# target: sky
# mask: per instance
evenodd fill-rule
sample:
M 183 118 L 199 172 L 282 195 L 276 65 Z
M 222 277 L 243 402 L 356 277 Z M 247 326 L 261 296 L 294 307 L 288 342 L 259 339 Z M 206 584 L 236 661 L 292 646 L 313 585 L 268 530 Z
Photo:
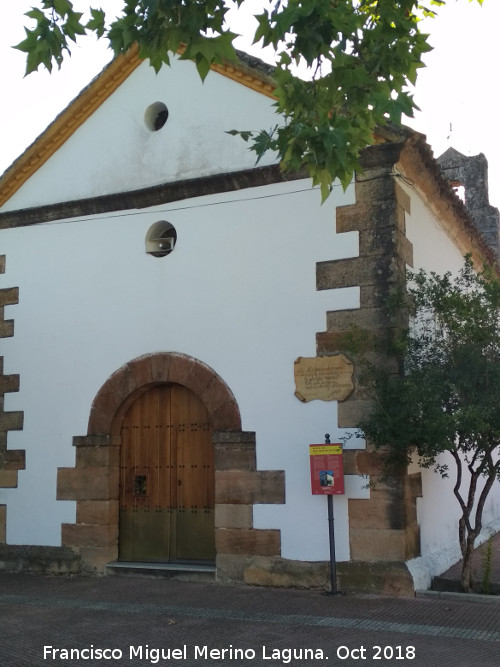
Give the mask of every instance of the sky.
M 500 65 L 500 0 L 485 0 L 483 5 L 467 0 L 448 0 L 447 5 L 439 10 L 439 18 L 425 21 L 425 31 L 431 34 L 430 42 L 435 49 L 425 57 L 426 67 L 420 71 L 415 91 L 415 100 L 420 109 L 414 119 L 406 119 L 406 123 L 426 135 L 435 155 L 439 157 L 450 145 L 466 155 L 486 154 L 489 164 L 490 203 L 500 208 L 500 137 L 497 124 L 499 114 L 498 69 Z M 25 55 L 10 47 L 24 39 L 24 27 L 30 20 L 23 15 L 37 0 L 12 0 L 3 3 L 0 30 L 0 174 L 21 154 L 112 57 L 106 44 L 86 39 L 72 48 L 72 57 L 65 62 L 60 71 L 54 70 L 51 75 L 43 69 L 24 78 Z M 251 48 L 248 35 L 253 34 L 254 24 L 250 12 L 246 13 L 240 9 L 233 17 L 233 29 L 244 35 L 236 46 L 269 61 L 271 54 L 262 51 L 258 45 Z M 121 0 L 104 0 L 92 3 L 111 12 L 123 4 Z M 82 0 L 74 0 L 75 8 L 89 6 Z M 247 0 L 258 7 L 262 0 Z

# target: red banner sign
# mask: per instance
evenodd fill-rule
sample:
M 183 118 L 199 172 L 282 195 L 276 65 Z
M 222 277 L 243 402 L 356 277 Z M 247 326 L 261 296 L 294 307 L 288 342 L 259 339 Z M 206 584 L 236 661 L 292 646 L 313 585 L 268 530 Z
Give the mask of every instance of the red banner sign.
M 342 444 L 315 444 L 309 445 L 312 494 L 319 495 L 340 495 L 344 494 L 344 483 L 342 449 Z

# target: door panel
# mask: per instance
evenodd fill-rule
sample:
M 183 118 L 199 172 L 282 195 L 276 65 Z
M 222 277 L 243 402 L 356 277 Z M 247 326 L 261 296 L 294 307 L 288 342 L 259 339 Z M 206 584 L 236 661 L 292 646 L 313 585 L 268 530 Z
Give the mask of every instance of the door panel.
M 202 402 L 193 392 L 179 385 L 159 385 L 141 395 L 130 407 L 123 420 L 120 474 L 120 503 L 119 556 L 120 560 L 145 561 L 213 560 L 215 556 L 214 529 L 214 459 L 209 416 Z
M 207 439 L 211 441 L 211 430 L 203 403 L 191 401 L 185 393 L 187 389 L 180 387 L 181 391 L 176 392 L 172 405 L 176 417 L 172 420 L 176 438 L 177 468 L 177 510 L 176 555 L 177 559 L 188 560 L 194 552 L 200 560 L 209 560 L 215 558 L 214 535 L 214 467 L 213 446 L 206 447 Z

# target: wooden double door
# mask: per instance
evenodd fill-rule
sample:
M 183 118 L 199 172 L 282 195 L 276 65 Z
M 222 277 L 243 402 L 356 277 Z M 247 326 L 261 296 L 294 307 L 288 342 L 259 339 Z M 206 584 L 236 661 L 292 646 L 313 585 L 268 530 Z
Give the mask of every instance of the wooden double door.
M 210 419 L 205 406 L 195 394 L 181 385 L 165 384 L 151 388 L 137 398 L 125 414 L 121 431 L 120 487 L 119 512 L 119 559 L 125 561 L 154 562 L 212 562 L 215 558 L 214 501 L 214 459 Z

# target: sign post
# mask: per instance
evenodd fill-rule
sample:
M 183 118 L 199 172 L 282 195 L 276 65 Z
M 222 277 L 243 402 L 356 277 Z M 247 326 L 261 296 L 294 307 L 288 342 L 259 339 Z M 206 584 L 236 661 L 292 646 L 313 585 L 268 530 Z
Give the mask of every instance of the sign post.
M 317 495 L 327 495 L 329 533 L 330 555 L 331 595 L 337 595 L 335 543 L 334 530 L 333 495 L 344 495 L 344 484 L 342 450 L 342 444 L 330 444 L 330 434 L 325 434 L 325 444 L 309 444 L 312 494 Z

